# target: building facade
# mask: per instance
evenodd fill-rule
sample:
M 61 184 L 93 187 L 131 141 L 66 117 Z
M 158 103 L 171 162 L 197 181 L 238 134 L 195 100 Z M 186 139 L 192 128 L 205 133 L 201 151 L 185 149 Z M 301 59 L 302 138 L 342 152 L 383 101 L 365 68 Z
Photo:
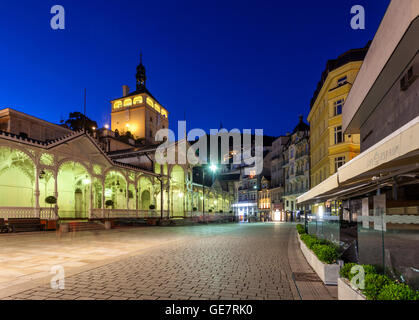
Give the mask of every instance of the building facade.
M 284 198 L 285 210 L 287 214 L 286 220 L 294 221 L 299 215 L 300 209 L 297 205 L 296 198 L 310 189 L 310 160 L 309 156 L 310 152 L 310 127 L 303 121 L 303 117 L 301 115 L 299 122 L 290 136 L 288 142 L 285 147 L 284 154 L 284 166 L 283 164 L 285 179 L 285 191 Z
M 311 109 L 307 119 L 310 125 L 311 139 L 310 138 L 311 165 L 311 186 L 314 187 L 335 173 L 338 168 L 358 155 L 360 151 L 360 138 L 359 134 L 344 134 L 342 130 L 342 113 L 344 104 L 361 66 L 369 46 L 361 49 L 351 50 L 343 54 L 334 60 L 329 60 L 311 102 Z
M 413 0 L 400 1 L 392 0 L 377 32 L 343 108 L 342 130 L 346 135 L 360 134 L 362 153 L 339 168 L 336 173 L 297 199 L 300 204 L 320 202 L 337 207 L 338 215 L 333 219 L 329 219 L 329 210 L 316 212 L 315 220 L 309 223 L 309 232 L 340 244 L 344 249 L 342 257 L 345 262 L 375 265 L 381 272 L 399 282 L 407 284 L 415 290 L 419 290 L 419 253 L 417 249 L 419 242 L 419 149 L 419 64 L 419 6 L 417 1 Z
M 283 164 L 284 166 L 284 152 L 287 144 L 289 140 L 289 135 L 281 136 L 272 143 L 272 149 L 271 172 L 270 194 L 271 200 L 271 214 L 272 220 L 277 221 L 285 221 L 284 190 L 285 192 L 285 178 Z
M 146 145 L 156 143 L 155 136 L 158 130 L 168 128 L 169 124 L 168 115 L 168 111 L 153 96 L 146 87 L 146 70 L 141 60 L 137 69 L 136 80 L 137 82 L 135 91 L 129 93 L 129 86 L 123 85 L 123 96 L 117 99 L 111 100 L 111 131 L 122 133 L 130 132 L 136 140 L 142 141 Z
M 45 221 L 125 219 L 184 218 L 213 219 L 223 216 L 231 216 L 231 206 L 234 201 L 234 187 L 228 183 L 216 183 L 209 188 L 204 188 L 192 180 L 192 164 L 158 164 L 155 156 L 157 145 L 153 140 L 156 129 L 168 127 L 167 111 L 158 104 L 145 87 L 145 69 L 140 62 L 137 75 L 137 91 L 127 94 L 123 98 L 112 101 L 112 130 L 105 128 L 95 131 L 93 135 L 83 131 L 73 131 L 66 128 L 11 109 L 0 110 L 0 217 L 5 220 L 30 218 Z M 141 128 L 141 131 L 132 130 L 143 143 L 138 143 L 128 136 L 123 137 L 115 131 L 119 128 L 122 134 L 123 128 Z M 168 146 L 168 152 L 173 149 L 175 153 L 181 152 L 176 141 Z M 56 204 L 50 205 L 47 201 L 48 197 L 56 199 Z M 198 211 L 202 199 L 208 204 Z M 150 116 L 137 118 L 140 111 Z M 186 141 L 186 150 L 191 146 Z M 143 135 L 150 128 L 150 134 Z
M 260 215 L 261 222 L 262 221 L 272 221 L 271 203 L 271 199 L 270 180 L 266 177 L 262 176 L 260 183 L 260 187 L 258 193 L 258 208 Z

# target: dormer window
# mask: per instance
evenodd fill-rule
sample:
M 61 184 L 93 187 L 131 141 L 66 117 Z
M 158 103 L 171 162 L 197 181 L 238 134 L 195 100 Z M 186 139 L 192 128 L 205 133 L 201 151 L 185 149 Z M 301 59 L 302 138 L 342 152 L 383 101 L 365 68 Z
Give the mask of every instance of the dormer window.
M 345 76 L 339 79 L 338 80 L 337 84 L 338 86 L 339 87 L 347 83 L 347 76 Z

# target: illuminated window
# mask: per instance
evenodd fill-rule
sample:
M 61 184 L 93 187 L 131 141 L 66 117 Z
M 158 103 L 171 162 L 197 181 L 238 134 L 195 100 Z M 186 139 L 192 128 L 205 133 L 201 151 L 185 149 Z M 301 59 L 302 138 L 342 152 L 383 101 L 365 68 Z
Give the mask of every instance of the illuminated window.
M 121 101 L 117 101 L 115 102 L 114 103 L 114 109 L 118 109 L 122 107 L 122 102 Z
M 168 118 L 168 115 L 166 110 L 162 108 L 161 109 L 161 115 L 166 118 Z
M 146 99 L 148 105 L 152 107 L 154 106 L 153 100 L 152 99 L 147 97 L 147 101 Z
M 155 103 L 154 105 L 154 109 L 158 112 L 160 113 L 161 108 L 159 104 Z
M 142 96 L 140 96 L 135 98 L 134 97 L 133 104 L 135 105 L 143 103 L 143 99 Z
M 124 107 L 128 107 L 132 105 L 132 100 L 130 99 L 125 99 L 124 102 Z

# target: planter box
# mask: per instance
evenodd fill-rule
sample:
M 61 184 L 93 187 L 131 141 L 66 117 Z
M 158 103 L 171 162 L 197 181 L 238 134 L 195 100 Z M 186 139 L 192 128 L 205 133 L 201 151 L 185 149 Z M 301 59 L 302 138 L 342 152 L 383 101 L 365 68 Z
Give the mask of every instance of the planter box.
M 327 285 L 338 285 L 338 282 L 340 267 L 338 264 L 326 264 L 320 261 L 317 257 L 301 240 L 299 234 L 297 234 L 300 243 L 300 247 L 303 254 L 307 261 L 323 282 Z
M 339 278 L 338 281 L 338 299 L 341 300 L 366 300 L 366 298 L 359 290 L 352 288 L 351 284 L 350 284 L 349 280 L 343 278 Z
M 105 229 L 108 230 L 110 230 L 112 227 L 112 221 L 108 220 L 106 220 L 104 224 L 105 225 Z

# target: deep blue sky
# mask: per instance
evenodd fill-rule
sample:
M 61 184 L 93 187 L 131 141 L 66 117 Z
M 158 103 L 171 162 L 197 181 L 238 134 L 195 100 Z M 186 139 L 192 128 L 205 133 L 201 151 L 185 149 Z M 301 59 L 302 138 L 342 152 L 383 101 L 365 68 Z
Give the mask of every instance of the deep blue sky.
M 110 100 L 121 96 L 123 83 L 134 89 L 136 68 L 141 50 L 148 77 L 147 87 L 170 112 L 171 128 L 175 129 L 178 121 L 186 117 L 188 130 L 197 127 L 207 130 L 219 127 L 221 121 L 225 128 L 265 129 L 265 134 L 278 136 L 292 130 L 298 121 L 298 114 L 308 115 L 310 101 L 327 59 L 334 58 L 348 49 L 362 47 L 374 36 L 390 0 L 252 1 L 156 1 L 140 1 L 116 0 L 87 1 L 71 0 L 9 1 L 3 0 L 0 4 L 0 71 L 0 108 L 10 107 L 55 123 L 68 117 L 69 112 L 82 109 L 84 86 L 88 93 L 88 116 L 96 120 L 102 125 L 110 121 Z M 350 26 L 350 8 L 356 4 L 364 5 L 366 12 L 366 31 L 353 31 Z M 66 30 L 55 31 L 50 28 L 50 8 L 56 4 L 63 5 L 66 11 Z

